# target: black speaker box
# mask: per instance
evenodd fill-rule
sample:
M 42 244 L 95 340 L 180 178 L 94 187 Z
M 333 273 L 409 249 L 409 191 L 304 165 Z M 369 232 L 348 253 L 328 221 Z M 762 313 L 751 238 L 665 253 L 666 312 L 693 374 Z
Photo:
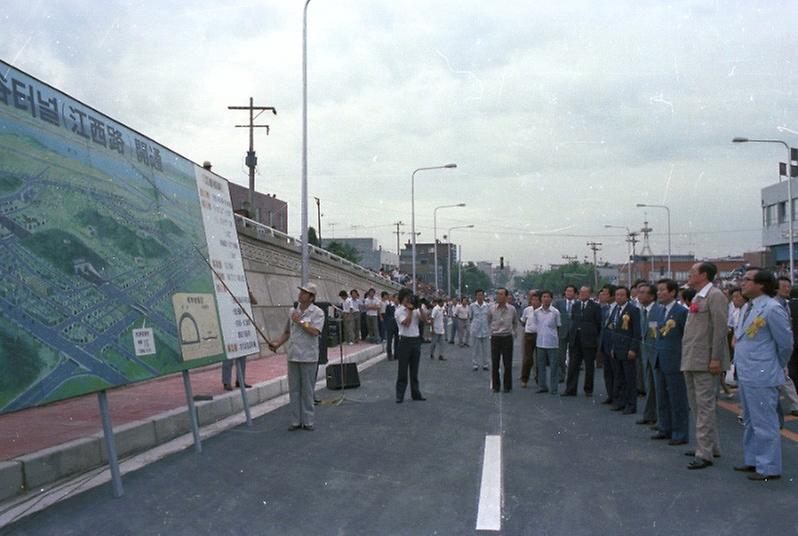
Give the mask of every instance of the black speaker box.
M 356 363 L 333 364 L 329 363 L 326 369 L 326 384 L 328 389 L 333 390 L 356 388 L 360 386 L 359 374 Z M 342 373 L 343 366 L 343 375 Z

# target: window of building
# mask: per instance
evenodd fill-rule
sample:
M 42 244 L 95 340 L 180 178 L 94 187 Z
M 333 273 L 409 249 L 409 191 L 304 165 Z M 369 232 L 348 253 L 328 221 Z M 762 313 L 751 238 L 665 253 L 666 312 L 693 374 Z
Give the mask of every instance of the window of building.
M 781 202 L 777 204 L 778 223 L 781 224 L 786 223 L 787 219 L 786 218 L 787 209 L 786 207 L 787 203 L 786 202 Z
M 775 205 L 769 205 L 764 208 L 764 218 L 765 222 L 764 223 L 767 228 L 775 224 Z

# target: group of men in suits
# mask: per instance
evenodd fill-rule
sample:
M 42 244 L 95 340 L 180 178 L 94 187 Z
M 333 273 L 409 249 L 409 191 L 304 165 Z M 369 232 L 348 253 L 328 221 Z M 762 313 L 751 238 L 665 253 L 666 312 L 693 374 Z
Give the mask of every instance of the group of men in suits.
M 671 447 L 689 443 L 689 416 L 692 409 L 695 449 L 684 453 L 693 458 L 687 467 L 692 470 L 708 468 L 721 453 L 715 414 L 720 375 L 730 367 L 730 356 L 728 340 L 728 299 L 713 283 L 718 270 L 713 263 L 695 263 L 689 272 L 688 285 L 696 294 L 688 304 L 678 302 L 679 286 L 673 279 L 661 279 L 656 283 L 642 282 L 636 286 L 636 298 L 632 301 L 629 288 L 606 284 L 600 291 L 597 302 L 590 300 L 591 290 L 587 285 L 578 291 L 571 285 L 555 304 L 562 317 L 560 356 L 569 355 L 565 396 L 576 396 L 581 366 L 585 369 L 583 388 L 586 395 L 592 395 L 595 359 L 602 362 L 607 395 L 603 403 L 622 414 L 635 414 L 637 410 L 639 361 L 647 396 L 642 417 L 636 424 L 653 426 L 652 440 L 666 440 Z M 750 302 L 740 316 L 734 334 L 735 353 L 745 425 L 744 439 L 745 463 L 733 469 L 749 473 L 750 480 L 769 480 L 779 478 L 781 470 L 781 453 L 778 416 L 779 388 L 786 381 L 784 372 L 793 350 L 793 335 L 787 309 L 774 299 L 777 283 L 772 273 L 752 267 L 746 272 L 742 292 Z

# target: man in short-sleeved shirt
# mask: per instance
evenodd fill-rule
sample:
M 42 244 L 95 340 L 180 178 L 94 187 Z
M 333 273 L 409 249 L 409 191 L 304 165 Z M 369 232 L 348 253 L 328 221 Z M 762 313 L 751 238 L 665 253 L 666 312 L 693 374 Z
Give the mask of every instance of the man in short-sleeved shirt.
M 324 326 L 324 312 L 314 304 L 317 288 L 315 284 L 310 283 L 300 288 L 297 307 L 290 310 L 290 318 L 281 337 L 270 344 L 271 351 L 275 350 L 288 341 L 287 359 L 288 363 L 289 404 L 292 410 L 292 423 L 289 427 L 290 431 L 301 429 L 314 430 L 314 389 L 316 370 L 319 354 L 319 337 Z

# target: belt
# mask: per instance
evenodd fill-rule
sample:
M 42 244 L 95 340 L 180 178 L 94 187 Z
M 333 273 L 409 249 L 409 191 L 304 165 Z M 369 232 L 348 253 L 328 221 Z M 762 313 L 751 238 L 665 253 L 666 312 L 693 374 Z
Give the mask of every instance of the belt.
M 512 333 L 501 333 L 497 334 L 492 334 L 491 337 L 495 338 L 512 337 Z
M 417 340 L 421 338 L 420 336 L 413 337 L 405 336 L 401 336 L 400 334 L 399 339 L 400 340 L 408 340 L 412 341 L 413 340 Z

